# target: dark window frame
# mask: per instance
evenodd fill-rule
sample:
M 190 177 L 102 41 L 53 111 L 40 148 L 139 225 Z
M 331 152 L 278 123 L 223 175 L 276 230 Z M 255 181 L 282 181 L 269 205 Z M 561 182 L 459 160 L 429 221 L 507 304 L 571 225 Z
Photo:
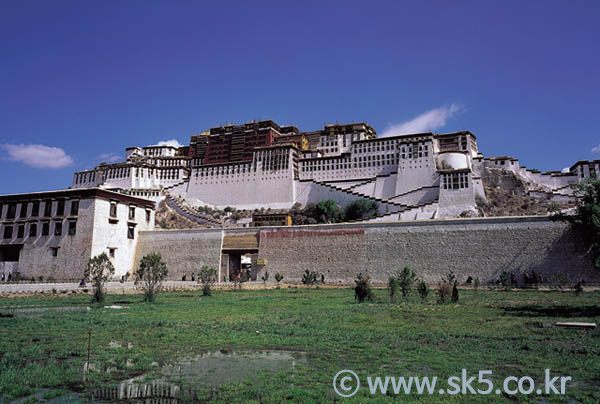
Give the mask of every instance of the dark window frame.
M 79 207 L 79 200 L 74 200 L 72 201 L 71 202 L 70 211 L 70 215 L 73 216 L 74 216 L 78 215 Z
M 58 199 L 57 203 L 56 216 L 64 216 L 65 210 L 65 200 L 63 199 Z
M 51 217 L 52 215 L 52 209 L 53 201 L 51 200 L 45 200 L 44 203 L 44 217 Z
M 135 237 L 135 226 L 131 225 L 128 225 L 127 230 L 127 238 L 133 240 Z
M 117 202 L 111 201 L 110 205 L 109 216 L 115 218 L 117 217 L 118 210 L 117 205 L 118 205 Z
M 54 227 L 54 236 L 61 236 L 62 234 L 62 221 L 56 221 Z
M 37 235 L 37 223 L 31 223 L 29 227 L 29 237 L 36 237 Z
M 42 226 L 41 235 L 44 236 L 48 236 L 50 231 L 50 222 L 42 222 Z
M 3 231 L 3 239 L 12 239 L 13 233 L 13 226 L 11 225 L 5 225 Z
M 38 201 L 34 201 L 32 204 L 32 209 L 31 216 L 33 217 L 37 217 L 39 216 L 39 212 L 40 202 Z
M 16 213 L 17 205 L 16 203 L 11 203 L 8 205 L 7 218 L 8 219 L 13 219 L 16 217 Z
M 21 202 L 20 205 L 19 218 L 25 218 L 27 215 L 28 202 Z
M 77 221 L 75 220 L 69 220 L 68 233 L 70 236 L 76 235 L 76 231 Z

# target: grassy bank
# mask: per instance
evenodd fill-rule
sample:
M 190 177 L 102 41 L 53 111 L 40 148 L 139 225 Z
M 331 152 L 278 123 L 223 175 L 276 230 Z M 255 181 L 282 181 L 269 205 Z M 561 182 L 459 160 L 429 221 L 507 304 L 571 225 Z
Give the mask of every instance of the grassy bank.
M 474 377 L 479 370 L 491 369 L 495 389 L 506 376 L 531 376 L 538 384 L 543 382 L 544 368 L 574 378 L 567 386 L 566 397 L 535 395 L 510 397 L 506 395 L 372 395 L 364 384 L 354 397 L 342 400 L 349 403 L 382 402 L 458 403 L 463 402 L 565 402 L 572 398 L 583 403 L 600 403 L 600 330 L 588 331 L 541 327 L 542 322 L 571 321 L 600 321 L 600 292 L 584 293 L 577 297 L 572 292 L 504 291 L 462 291 L 459 304 L 436 305 L 433 295 L 424 304 L 415 296 L 407 303 L 389 305 L 386 290 L 376 290 L 373 304 L 356 304 L 351 289 L 306 290 L 300 288 L 262 291 L 214 292 L 212 297 L 202 297 L 199 292 L 163 293 L 154 304 L 142 303 L 139 295 L 110 295 L 102 306 L 90 305 L 88 296 L 0 299 L 0 313 L 14 317 L 0 317 L 0 396 L 7 400 L 45 389 L 47 397 L 68 391 L 81 393 L 81 397 L 102 386 L 110 386 L 139 375 L 151 375 L 164 365 L 208 351 L 222 348 L 258 350 L 277 349 L 305 352 L 306 360 L 298 362 L 292 370 L 262 373 L 236 382 L 228 382 L 215 390 L 198 392 L 198 400 L 215 402 L 331 402 L 339 399 L 332 388 L 333 376 L 341 369 L 353 369 L 365 384 L 366 376 L 437 376 L 441 383 L 465 369 Z M 91 333 L 91 362 L 87 380 L 83 380 L 82 370 L 87 359 L 89 329 Z M 22 311 L 28 307 L 60 307 L 70 309 Z M 123 308 L 104 308 L 108 305 L 117 305 Z

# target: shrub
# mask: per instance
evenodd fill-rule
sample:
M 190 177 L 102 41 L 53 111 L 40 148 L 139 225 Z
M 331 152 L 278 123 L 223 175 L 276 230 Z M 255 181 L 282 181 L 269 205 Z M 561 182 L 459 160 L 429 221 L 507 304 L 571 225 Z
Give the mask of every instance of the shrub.
M 552 276 L 551 280 L 551 284 L 561 290 L 562 290 L 565 285 L 567 284 L 568 280 L 567 276 L 562 272 L 557 272 Z
M 338 223 L 342 221 L 342 212 L 339 206 L 332 200 L 323 200 L 318 203 L 315 208 L 315 219 L 322 223 Z
M 560 220 L 569 222 L 574 230 L 580 235 L 580 240 L 588 252 L 595 266 L 600 269 L 600 179 L 594 178 L 571 185 L 577 198 L 575 215 L 556 214 L 550 217 L 554 220 Z
M 506 290 L 510 290 L 511 288 L 511 275 L 509 272 L 505 271 L 504 271 L 500 274 L 499 281 L 504 289 Z
M 139 267 L 135 273 L 135 285 L 141 285 L 140 287 L 144 293 L 144 301 L 152 302 L 161 289 L 162 284 L 168 274 L 168 270 L 166 264 L 159 253 L 151 253 L 141 258 Z
M 451 299 L 453 303 L 457 303 L 459 299 L 459 294 L 457 286 L 457 285 L 456 281 L 453 286 L 452 291 Z
M 540 272 L 531 271 L 531 273 L 526 272 L 523 274 L 524 282 L 526 286 L 533 286 L 537 288 L 540 284 L 542 284 L 543 280 L 542 276 Z
M 313 271 L 307 269 L 302 276 L 301 281 L 307 288 L 311 286 L 316 283 L 317 279 L 317 273 Z
M 442 281 L 447 283 L 450 285 L 455 285 L 453 284 L 457 282 L 456 276 L 453 271 L 450 271 L 446 276 L 442 278 Z
M 277 287 L 279 290 L 280 286 L 280 283 L 283 278 L 283 277 L 280 273 L 276 273 L 275 276 L 274 276 L 277 283 Z
M 263 280 L 263 284 L 266 285 L 266 283 L 269 278 L 269 273 L 270 272 L 266 271 L 265 272 L 261 278 Z
M 115 270 L 113 265 L 106 253 L 101 254 L 89 259 L 86 270 L 84 272 L 84 278 L 91 280 L 94 289 L 94 293 L 92 298 L 92 302 L 103 302 L 105 295 L 104 288 L 104 283 L 113 275 Z
M 351 220 L 360 220 L 372 217 L 377 215 L 379 209 L 378 205 L 375 201 L 363 200 L 355 200 L 346 206 L 344 210 L 344 220 L 348 221 Z
M 583 286 L 585 282 L 584 280 L 581 280 L 575 284 L 573 288 L 576 296 L 579 296 L 580 293 L 583 292 Z
M 474 279 L 473 284 L 474 293 L 477 294 L 480 285 L 480 281 L 478 277 Z
M 212 287 L 217 280 L 218 274 L 216 269 L 208 266 L 204 264 L 198 274 L 198 281 L 202 287 L 202 291 L 204 296 L 211 296 L 212 292 Z
M 445 303 L 451 298 L 452 290 L 452 286 L 448 283 L 443 281 L 438 283 L 438 287 L 437 291 L 438 297 L 438 303 L 444 304 Z
M 399 283 L 397 278 L 393 276 L 390 276 L 388 280 L 387 286 L 389 294 L 390 302 L 391 303 L 395 303 L 399 288 Z
M 401 291 L 404 299 L 406 299 L 410 293 L 413 287 L 414 283 L 416 279 L 416 274 L 407 266 L 405 266 L 402 271 L 398 272 L 398 280 Z
M 429 288 L 427 284 L 424 280 L 420 280 L 417 286 L 417 290 L 421 299 L 424 302 L 426 300 L 429 293 Z
M 355 299 L 360 303 L 367 301 L 371 301 L 372 297 L 371 284 L 370 285 L 371 279 L 368 274 L 359 273 L 355 280 L 356 285 L 354 291 L 355 289 Z

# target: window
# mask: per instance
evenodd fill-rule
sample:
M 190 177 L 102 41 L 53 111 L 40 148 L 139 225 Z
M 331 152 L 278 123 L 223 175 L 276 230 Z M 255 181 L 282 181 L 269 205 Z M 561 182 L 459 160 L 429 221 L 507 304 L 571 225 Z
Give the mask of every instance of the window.
M 469 187 L 468 180 L 468 173 L 464 172 L 457 173 L 451 173 L 443 174 L 441 187 L 444 189 L 460 189 Z
M 53 257 L 57 257 L 58 253 L 58 251 L 59 247 L 50 247 L 51 256 Z
M 76 226 L 77 222 L 74 220 L 70 220 L 69 223 L 68 234 L 71 235 L 75 235 L 76 233 Z
M 29 237 L 36 237 L 37 235 L 37 224 L 35 223 L 31 223 L 29 229 Z
M 52 214 L 52 201 L 50 200 L 46 200 L 44 203 L 44 216 L 46 217 L 50 217 Z
M 57 203 L 57 208 L 56 215 L 58 216 L 62 216 L 64 215 L 65 201 L 64 199 L 60 199 Z
M 49 222 L 43 222 L 42 225 L 42 230 L 41 235 L 44 236 L 48 236 L 49 234 L 49 226 L 50 228 Z
M 37 217 L 39 214 L 39 210 L 40 202 L 38 201 L 34 201 L 32 205 L 32 209 L 31 216 L 33 217 Z
M 115 202 L 111 202 L 110 209 L 110 216 L 113 217 L 117 217 L 117 203 Z
M 17 238 L 22 238 L 24 237 L 25 225 L 23 224 L 19 224 L 17 230 Z
M 20 218 L 24 218 L 26 217 L 28 204 L 26 203 L 21 203 L 20 206 L 20 211 L 19 216 Z
M 13 230 L 13 226 L 5 226 L 4 229 L 3 238 L 6 239 L 10 239 L 12 238 Z
M 57 236 L 61 236 L 62 234 L 62 222 L 58 221 L 56 223 L 55 221 L 54 235 Z
M 149 222 L 150 222 L 151 218 L 151 210 L 148 209 L 145 211 L 146 215 L 146 221 Z
M 71 201 L 71 205 L 70 214 L 71 215 L 73 216 L 78 215 L 79 203 L 78 199 L 73 201 Z
M 109 257 L 111 258 L 115 258 L 115 256 L 116 248 L 109 248 Z
M 135 216 L 136 208 L 135 206 L 129 206 L 129 217 L 128 215 L 129 220 L 135 220 Z
M 4 205 L 0 203 L 0 220 L 2 219 L 3 211 L 3 207 Z
M 17 205 L 14 203 L 10 204 L 9 203 L 7 215 L 7 219 L 14 219 L 16 215 L 16 211 Z
M 135 231 L 135 226 L 131 225 L 128 226 L 127 234 L 127 238 L 130 239 L 134 239 Z

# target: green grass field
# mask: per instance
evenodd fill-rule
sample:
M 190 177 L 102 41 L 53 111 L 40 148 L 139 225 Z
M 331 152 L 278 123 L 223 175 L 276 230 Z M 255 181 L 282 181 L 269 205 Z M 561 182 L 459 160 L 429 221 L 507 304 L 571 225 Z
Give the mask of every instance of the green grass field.
M 600 292 L 588 292 L 576 297 L 572 292 L 512 291 L 461 291 L 459 304 L 437 304 L 432 293 L 424 304 L 414 295 L 407 303 L 389 304 L 386 290 L 376 290 L 374 303 L 356 304 L 352 289 L 322 289 L 286 288 L 281 290 L 217 291 L 210 297 L 202 297 L 200 292 L 162 293 L 154 304 L 143 303 L 139 295 L 109 295 L 102 306 L 91 305 L 89 296 L 43 297 L 0 299 L 0 313 L 15 315 L 0 318 L 0 403 L 44 391 L 41 401 L 69 392 L 77 392 L 84 402 L 91 391 L 142 375 L 149 379 L 163 366 L 216 349 L 279 350 L 305 352 L 304 359 L 288 370 L 262 371 L 238 381 L 230 381 L 215 388 L 194 387 L 196 396 L 182 395 L 182 401 L 237 403 L 321 402 L 492 403 L 519 402 L 544 403 L 565 402 L 600 403 L 600 329 L 591 331 L 541 327 L 542 322 L 577 321 L 600 322 Z M 571 376 L 573 380 L 567 384 L 566 395 L 463 395 L 371 394 L 366 384 L 367 376 L 436 376 L 443 386 L 448 377 L 461 374 L 463 367 L 474 377 L 479 370 L 491 370 L 495 389 L 506 376 L 531 376 L 537 385 L 543 381 L 544 369 L 551 368 L 553 375 Z M 363 384 L 355 396 L 345 399 L 336 396 L 332 384 L 334 374 L 343 369 L 351 369 L 358 374 Z M 17 307 L 73 306 L 84 310 L 14 311 Z M 85 382 L 82 373 L 87 358 L 89 330 L 91 330 L 91 365 Z M 108 309 L 103 306 L 112 304 L 128 306 L 123 309 Z M 189 380 L 174 380 L 183 387 Z

